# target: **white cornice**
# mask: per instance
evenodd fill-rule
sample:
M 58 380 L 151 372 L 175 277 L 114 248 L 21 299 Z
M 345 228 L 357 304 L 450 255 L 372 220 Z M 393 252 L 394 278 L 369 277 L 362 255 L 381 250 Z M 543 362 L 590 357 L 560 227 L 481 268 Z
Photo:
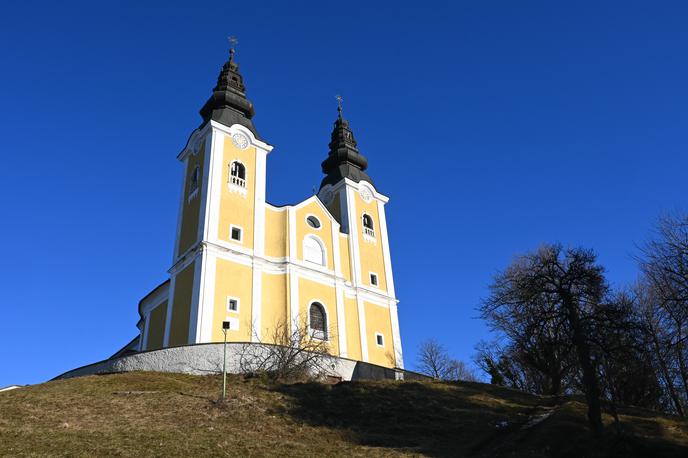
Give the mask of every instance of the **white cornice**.
M 389 202 L 389 197 L 378 192 L 374 186 L 370 183 L 363 180 L 358 183 L 348 178 L 344 178 L 330 188 L 329 188 L 333 193 L 345 186 L 349 186 L 359 192 L 363 186 L 367 187 L 371 192 L 374 198 L 385 203 Z
M 211 252 L 222 259 L 229 260 L 248 267 L 259 267 L 265 272 L 271 274 L 285 274 L 289 271 L 297 273 L 299 277 L 311 280 L 327 286 L 333 286 L 339 283 L 343 286 L 345 295 L 351 297 L 357 294 L 367 301 L 384 306 L 388 306 L 390 302 L 395 304 L 399 301 L 394 297 L 386 294 L 381 290 L 375 290 L 364 285 L 354 286 L 350 283 L 341 274 L 336 274 L 333 270 L 321 269 L 314 265 L 289 257 L 279 257 L 257 256 L 240 251 L 235 247 L 228 244 L 211 243 L 206 241 L 195 244 L 187 253 L 186 257 L 169 270 L 170 274 L 183 270 L 204 250 Z
M 169 295 L 169 283 L 164 283 L 151 294 L 143 299 L 140 306 L 140 312 L 144 315 L 148 314 L 151 310 L 159 305 L 163 302 L 168 299 Z
M 225 126 L 225 125 L 212 120 L 208 124 L 218 131 L 222 132 L 229 136 L 230 136 L 238 132 L 242 133 L 248 137 L 251 145 L 252 146 L 262 149 L 268 153 L 273 150 L 274 146 L 268 144 L 262 141 L 257 139 L 253 133 L 247 128 L 239 124 L 235 124 L 230 127 Z
M 194 152 L 194 147 L 200 138 L 204 137 L 211 127 L 209 123 L 202 128 L 194 130 L 191 134 L 186 144 L 182 150 L 177 157 L 178 160 L 182 161 L 190 154 Z

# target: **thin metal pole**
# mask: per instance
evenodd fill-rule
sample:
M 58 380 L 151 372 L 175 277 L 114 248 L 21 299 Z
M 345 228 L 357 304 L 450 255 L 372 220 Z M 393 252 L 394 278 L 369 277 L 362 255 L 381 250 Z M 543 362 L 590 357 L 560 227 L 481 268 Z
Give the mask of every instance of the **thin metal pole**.
M 223 388 L 222 399 L 225 399 L 226 395 L 226 352 L 227 334 L 227 330 L 223 329 L 224 338 L 223 355 Z

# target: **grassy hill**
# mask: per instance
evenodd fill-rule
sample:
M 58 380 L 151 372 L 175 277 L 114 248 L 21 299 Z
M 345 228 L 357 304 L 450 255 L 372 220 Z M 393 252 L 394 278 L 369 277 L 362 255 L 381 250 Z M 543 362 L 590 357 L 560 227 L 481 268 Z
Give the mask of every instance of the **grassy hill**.
M 218 401 L 222 378 L 156 373 L 127 373 L 60 380 L 0 393 L 0 455 L 5 456 L 315 456 L 437 456 L 516 457 L 644 456 L 688 456 L 688 423 L 641 409 L 626 409 L 620 412 L 622 436 L 611 434 L 599 444 L 593 444 L 586 429 L 584 404 L 578 399 L 541 397 L 479 383 L 394 382 L 390 381 L 352 382 L 329 385 L 312 383 L 271 386 L 258 379 L 229 378 L 229 396 L 225 402 Z

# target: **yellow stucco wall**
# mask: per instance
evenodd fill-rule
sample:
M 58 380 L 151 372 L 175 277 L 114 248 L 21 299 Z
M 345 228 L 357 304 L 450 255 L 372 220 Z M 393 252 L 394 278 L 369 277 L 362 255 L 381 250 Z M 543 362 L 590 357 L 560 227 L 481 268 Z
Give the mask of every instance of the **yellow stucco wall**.
M 287 313 L 287 274 L 273 274 L 263 273 L 262 278 L 262 304 L 261 327 L 261 341 L 267 343 L 275 343 L 273 338 L 275 329 L 282 326 L 291 326 Z
M 252 271 L 251 267 L 218 258 L 216 264 L 216 286 L 215 290 L 212 335 L 212 341 L 219 342 L 223 341 L 222 323 L 227 317 L 239 319 L 239 329 L 230 329 L 227 336 L 228 341 L 251 341 L 252 305 Z M 239 298 L 239 313 L 229 312 L 227 308 L 227 296 Z
M 158 349 L 163 347 L 163 341 L 168 301 L 166 300 L 152 310 L 149 315 L 148 334 L 146 350 Z
M 255 192 L 256 176 L 256 151 L 255 147 L 250 147 L 245 150 L 241 150 L 235 147 L 229 137 L 225 137 L 222 173 L 222 181 L 218 233 L 219 239 L 236 243 L 230 239 L 230 226 L 234 225 L 243 228 L 243 240 L 241 245 L 248 248 L 253 248 Z M 229 184 L 230 164 L 237 159 L 246 167 L 246 195 L 231 191 Z
M 287 248 L 287 209 L 275 210 L 267 206 L 266 207 L 265 230 L 265 256 L 281 258 L 286 256 Z
M 383 251 L 377 203 L 374 199 L 367 203 L 360 197 L 359 193 L 355 193 L 356 199 L 357 223 L 357 227 L 359 242 L 361 273 L 362 278 L 360 280 L 364 285 L 371 286 L 370 277 L 370 272 L 376 273 L 378 277 L 378 288 L 387 291 L 384 263 Z M 363 224 L 362 219 L 364 212 L 372 217 L 374 226 L 375 236 L 375 243 L 363 239 Z
M 301 320 L 306 320 L 308 316 L 310 303 L 314 301 L 320 302 L 326 308 L 327 318 L 328 341 L 332 355 L 339 356 L 338 335 L 338 324 L 336 310 L 336 294 L 333 286 L 328 286 L 303 278 L 299 278 L 298 286 L 299 290 L 299 308 L 300 306 L 299 316 Z
M 322 241 L 325 247 L 327 266 L 327 270 L 334 270 L 332 234 L 332 218 L 317 202 L 312 201 L 308 204 L 298 209 L 295 216 L 296 234 L 296 247 L 298 259 L 303 260 L 303 242 L 305 237 L 309 234 L 316 236 Z M 312 214 L 320 220 L 321 226 L 317 229 L 310 227 L 306 221 L 307 216 Z
M 367 341 L 369 358 L 370 363 L 391 367 L 395 367 L 395 362 L 390 312 L 389 308 L 366 302 L 364 302 L 364 308 L 365 312 Z M 375 332 L 382 333 L 384 338 L 384 347 L 379 347 L 376 342 Z
M 181 255 L 193 245 L 198 239 L 199 216 L 201 197 L 201 189 L 203 185 L 204 173 L 205 143 L 201 143 L 199 151 L 196 155 L 189 155 L 185 172 L 185 187 L 182 198 L 182 221 L 180 231 L 178 253 Z M 198 190 L 196 196 L 189 201 L 188 199 L 191 182 L 191 177 L 197 165 L 199 169 Z
M 194 269 L 195 262 L 192 263 L 176 275 L 173 294 L 172 315 L 170 329 L 169 346 L 184 345 L 188 343 L 189 329 L 189 324 L 193 286 L 195 267 Z
M 358 316 L 357 303 L 354 298 L 345 298 L 344 306 L 345 312 L 346 333 L 347 347 L 347 357 L 351 359 L 361 360 L 362 358 L 359 321 Z

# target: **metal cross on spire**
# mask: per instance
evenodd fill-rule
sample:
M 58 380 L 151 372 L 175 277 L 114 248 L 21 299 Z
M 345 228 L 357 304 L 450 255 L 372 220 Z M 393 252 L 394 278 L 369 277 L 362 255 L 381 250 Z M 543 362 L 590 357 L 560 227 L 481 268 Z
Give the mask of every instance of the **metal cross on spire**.
M 236 37 L 234 36 L 230 36 L 229 35 L 228 40 L 230 47 L 230 61 L 233 56 L 235 52 L 236 45 L 238 44 L 238 41 Z
M 342 115 L 343 108 L 342 107 L 343 97 L 340 95 L 336 95 L 335 98 L 337 100 L 338 104 L 338 109 L 339 117 L 343 116 Z

